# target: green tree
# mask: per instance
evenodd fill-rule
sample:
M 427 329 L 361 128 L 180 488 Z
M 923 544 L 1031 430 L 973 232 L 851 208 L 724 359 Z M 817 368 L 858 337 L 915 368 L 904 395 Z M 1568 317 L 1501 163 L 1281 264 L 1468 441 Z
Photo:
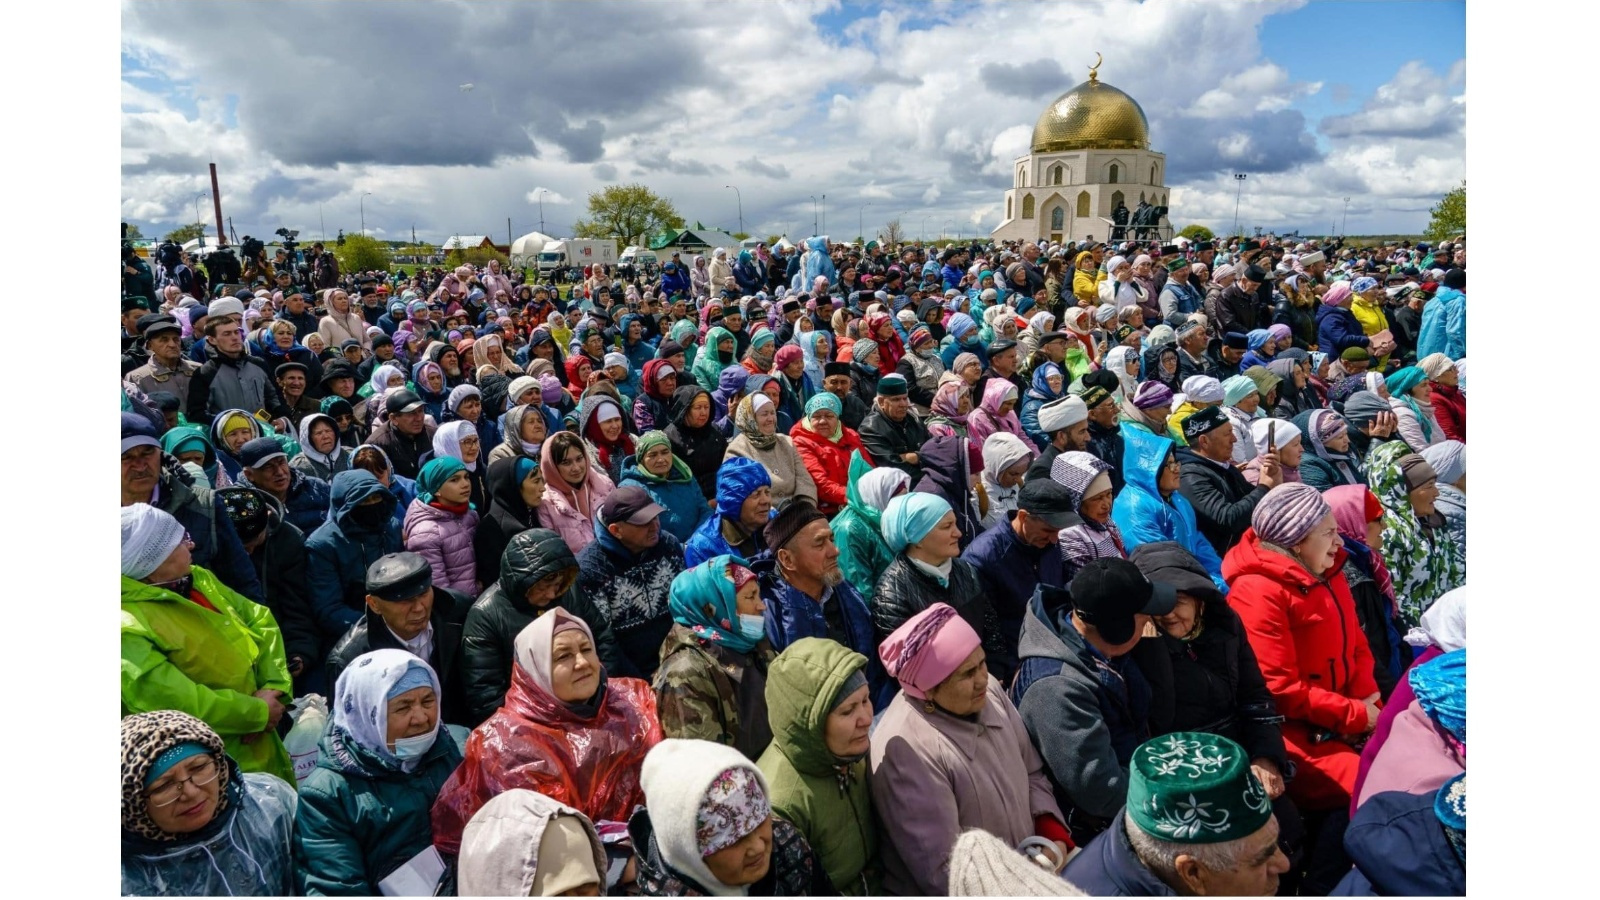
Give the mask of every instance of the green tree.
M 181 245 L 204 234 L 207 226 L 202 222 L 195 222 L 178 227 L 166 234 L 163 240 L 172 241 Z
M 389 270 L 392 259 L 392 254 L 387 244 L 369 236 L 360 234 L 346 234 L 342 245 L 336 245 L 332 248 L 342 272 L 354 272 L 370 270 Z
M 1460 186 L 1450 191 L 1430 211 L 1430 222 L 1424 235 L 1431 241 L 1438 241 L 1462 234 L 1466 231 L 1466 183 L 1464 179 Z
M 1192 241 L 1210 241 L 1215 237 L 1214 233 L 1211 229 L 1199 224 L 1190 224 L 1179 231 L 1179 236 L 1184 237 Z
M 734 232 L 731 236 L 737 240 L 741 241 L 748 240 L 751 236 L 749 233 L 740 231 L 741 232 Z
M 774 234 L 766 235 L 766 241 L 769 247 L 774 246 L 782 237 L 782 235 Z
M 587 207 L 588 219 L 575 222 L 573 226 L 574 237 L 594 239 L 614 238 L 620 247 L 632 244 L 644 244 L 649 237 L 667 228 L 680 229 L 684 223 L 671 201 L 656 194 L 643 184 L 630 183 L 621 185 L 613 185 L 589 194 Z
M 504 254 L 492 248 L 479 246 L 466 248 L 465 251 L 459 250 L 452 250 L 446 256 L 446 261 L 449 266 L 469 265 L 474 266 L 485 266 L 489 260 L 497 260 L 501 263 L 503 268 L 509 266 L 509 258 Z
M 133 224 L 127 224 L 126 233 L 124 239 L 131 242 L 137 242 L 146 240 L 138 226 Z

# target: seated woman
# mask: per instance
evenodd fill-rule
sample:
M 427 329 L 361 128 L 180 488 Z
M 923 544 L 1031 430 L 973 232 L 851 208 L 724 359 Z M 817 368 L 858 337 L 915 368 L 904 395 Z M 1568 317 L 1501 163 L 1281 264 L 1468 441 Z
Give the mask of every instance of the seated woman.
M 487 802 L 471 819 L 463 831 L 457 873 L 457 888 L 460 896 L 599 896 L 605 894 L 607 863 L 604 848 L 592 822 L 576 809 L 531 790 L 517 788 L 503 792 Z
M 1466 515 L 1467 509 L 1466 478 L 1466 444 L 1453 439 L 1445 439 L 1425 449 L 1421 454 L 1436 472 L 1438 494 L 1434 504 L 1435 510 L 1443 517 L 1454 542 L 1455 563 L 1463 573 L 1466 569 Z
M 1372 731 L 1378 719 L 1380 694 L 1373 676 L 1372 656 L 1357 622 L 1348 584 L 1342 571 L 1345 555 L 1331 510 L 1315 489 L 1300 483 L 1275 486 L 1255 507 L 1251 526 L 1223 560 L 1223 574 L 1232 587 L 1228 602 L 1243 622 L 1264 679 L 1285 721 L 1282 726 L 1286 749 L 1297 770 L 1288 793 L 1302 811 L 1332 810 L 1348 805 L 1360 758 L 1350 742 Z
M 470 501 L 474 509 L 482 513 L 487 507 L 486 463 L 477 430 L 470 422 L 458 419 L 439 426 L 433 437 L 431 459 L 448 457 L 456 459 L 463 464 L 471 487 Z
M 594 519 L 599 506 L 614 488 L 614 483 L 591 459 L 589 448 L 581 438 L 570 432 L 559 432 L 544 442 L 541 448 L 541 470 L 545 475 L 546 487 L 539 513 L 543 526 L 559 533 L 576 556 L 594 539 Z
M 516 457 L 497 460 L 489 465 L 487 482 L 490 502 L 473 535 L 473 548 L 479 582 L 485 586 L 492 585 L 499 577 L 502 556 L 512 537 L 526 530 L 541 527 L 537 511 L 543 500 L 545 481 L 537 458 Z
M 902 470 L 886 467 L 872 468 L 861 454 L 852 455 L 846 507 L 835 516 L 831 524 L 839 554 L 838 563 L 844 576 L 870 606 L 880 576 L 894 558 L 881 534 L 881 514 L 891 499 L 910 489 L 910 476 Z
M 1465 565 L 1456 551 L 1456 541 L 1436 504 L 1439 493 L 1437 473 L 1424 457 L 1411 451 L 1402 441 L 1390 441 L 1374 447 L 1368 458 L 1368 484 L 1384 508 L 1381 553 L 1392 577 L 1393 589 L 1403 620 L 1412 627 L 1435 599 L 1466 582 Z
M 716 514 L 703 522 L 685 546 L 685 563 L 691 567 L 723 554 L 752 559 L 766 553 L 765 530 L 767 523 L 778 513 L 772 507 L 770 475 L 760 463 L 743 457 L 729 457 L 719 468 L 715 489 Z
M 1019 716 L 996 679 L 990 676 L 978 633 L 951 607 L 939 602 L 906 621 L 878 649 L 887 671 L 900 683 L 901 691 L 888 706 L 870 742 L 871 793 L 883 830 L 884 889 L 889 895 L 947 895 L 951 851 L 962 832 L 976 828 L 992 833 L 1013 848 L 1034 835 L 1056 843 L 1064 859 L 1073 848 L 1043 764 Z
M 1254 457 L 1240 469 L 1247 481 L 1253 485 L 1259 484 L 1260 469 L 1264 455 L 1275 446 L 1278 457 L 1279 469 L 1283 483 L 1302 482 L 1299 468 L 1304 456 L 1304 449 L 1301 430 L 1293 423 L 1284 419 L 1258 418 L 1249 423 Z
M 1347 558 L 1342 567 L 1354 604 L 1355 615 L 1374 659 L 1374 677 L 1383 700 L 1387 703 L 1399 678 L 1411 663 L 1411 649 L 1401 638 L 1407 629 L 1399 615 L 1390 574 L 1378 548 L 1381 540 L 1383 510 L 1375 495 L 1362 485 L 1345 485 L 1323 491 L 1323 499 L 1332 511 Z
M 1431 792 L 1465 770 L 1467 726 L 1467 650 L 1463 647 L 1417 666 L 1407 674 L 1416 698 L 1395 716 L 1389 732 L 1373 756 L 1353 797 L 1357 808 L 1379 793 L 1390 791 L 1417 794 Z
M 534 790 L 583 813 L 606 831 L 625 821 L 644 799 L 638 781 L 645 753 L 663 737 L 650 687 L 638 679 L 610 678 L 600 662 L 589 626 L 579 617 L 558 606 L 533 621 L 517 636 L 515 662 L 503 706 L 468 737 L 462 762 L 442 788 L 433 808 L 434 844 L 442 854 L 457 856 L 464 826 L 491 797 L 516 787 Z M 607 872 L 607 887 L 619 883 L 628 852 L 617 845 Z
M 427 662 L 402 649 L 379 649 L 362 655 L 340 674 L 330 723 L 320 742 L 316 767 L 302 784 L 294 834 L 296 891 L 308 895 L 372 896 L 384 892 L 382 882 L 419 853 L 431 851 L 430 807 L 462 756 L 456 739 L 440 721 L 441 684 Z
M 766 692 L 773 742 L 757 761 L 770 786 L 773 811 L 798 829 L 813 848 L 833 885 L 846 895 L 878 895 L 883 893 L 866 758 L 873 715 L 866 672 L 867 658 L 829 639 L 812 637 L 793 642 L 771 664 Z
M 329 481 L 336 473 L 348 470 L 351 466 L 351 450 L 341 445 L 339 432 L 335 419 L 319 412 L 310 414 L 301 420 L 299 428 L 300 453 L 290 460 L 290 466 L 314 477 Z
M 726 454 L 727 440 L 713 424 L 713 395 L 696 385 L 690 384 L 678 388 L 674 393 L 670 407 L 670 422 L 663 427 L 671 443 L 673 454 L 687 464 L 703 496 L 708 502 L 716 498 L 717 474 Z
M 1322 491 L 1341 485 L 1365 485 L 1365 473 L 1360 459 L 1351 453 L 1351 440 L 1348 421 L 1339 413 L 1331 409 L 1320 408 L 1300 413 L 1292 421 L 1302 434 L 1303 451 L 1298 473 L 1300 480 Z
M 1437 418 L 1431 400 L 1432 385 L 1421 368 L 1412 365 L 1387 376 L 1386 385 L 1389 392 L 1389 402 L 1397 421 L 1397 437 L 1418 453 L 1446 438 Z
M 659 743 L 646 757 L 643 774 L 645 805 L 632 818 L 627 829 L 637 854 L 639 895 L 650 897 L 703 896 L 831 896 L 837 893 L 799 829 L 773 814 L 769 790 L 759 769 L 732 749 L 705 741 L 668 739 Z
M 758 759 L 772 740 L 765 695 L 766 673 L 774 654 L 765 637 L 764 607 L 755 575 L 738 556 L 718 555 L 675 576 L 668 600 L 674 624 L 662 646 L 654 686 L 662 731 L 667 737 L 707 740 L 736 748 L 749 760 Z
M 625 458 L 634 454 L 635 446 L 633 438 L 624 427 L 623 412 L 618 403 L 600 394 L 590 394 L 580 404 L 578 414 L 580 432 L 592 448 L 600 470 L 614 483 L 619 480 L 622 464 Z
M 1112 520 L 1113 498 L 1110 474 L 1111 466 L 1091 454 L 1080 451 L 1066 451 L 1057 456 L 1051 467 L 1051 479 L 1064 487 L 1071 493 L 1075 509 L 1083 522 L 1060 531 L 1058 538 L 1063 564 L 1063 577 L 1069 581 L 1090 560 L 1104 558 L 1127 559 L 1127 552 L 1119 526 Z
M 1025 434 L 1015 412 L 1018 399 L 1017 387 L 1005 378 L 991 378 L 985 385 L 979 406 L 968 414 L 969 439 L 978 443 L 980 447 L 989 435 L 1000 432 L 1010 433 L 1033 446 Z
M 666 509 L 660 519 L 661 527 L 682 542 L 687 542 L 697 528 L 713 514 L 687 464 L 674 455 L 669 437 L 662 430 L 650 430 L 641 435 L 636 442 L 636 453 L 623 461 L 620 486 L 634 485 L 645 490 L 657 504 Z
M 121 720 L 121 891 L 123 896 L 281 896 L 295 893 L 291 853 L 296 797 L 292 784 L 268 773 L 241 773 L 238 764 L 226 754 L 222 737 L 197 718 L 173 709 L 129 715 Z
M 943 498 L 927 493 L 914 492 L 892 498 L 881 518 L 884 541 L 896 555 L 878 580 L 872 607 L 875 627 L 882 641 L 911 618 L 940 602 L 953 607 L 974 631 L 984 637 L 984 650 L 997 656 L 1002 648 L 994 607 L 984 595 L 981 582 L 973 565 L 959 556 L 960 533 L 954 512 Z
M 513 406 L 504 416 L 505 429 L 501 443 L 497 444 L 488 454 L 489 463 L 509 458 L 528 458 L 536 460 L 540 458 L 541 446 L 550 431 L 542 407 L 535 405 Z
M 121 509 L 121 713 L 125 715 L 173 709 L 193 715 L 221 735 L 225 751 L 244 772 L 266 772 L 293 783 L 293 766 L 276 729 L 292 689 L 282 635 L 270 610 L 227 588 L 211 571 L 191 564 L 192 542 L 183 526 L 167 512 L 139 502 Z
M 813 481 L 817 496 L 817 509 L 828 517 L 834 515 L 847 504 L 848 474 L 852 453 L 859 453 L 871 466 L 871 457 L 862 444 L 858 432 L 841 424 L 842 402 L 832 393 L 818 393 L 805 403 L 805 415 L 791 431 L 790 438 L 805 469 Z
M 725 458 L 742 457 L 756 461 L 766 468 L 771 479 L 772 503 L 779 508 L 796 497 L 805 497 L 815 504 L 817 500 L 817 487 L 789 435 L 781 432 L 778 425 L 777 404 L 758 390 L 740 401 L 734 418 L 739 432 L 728 444 Z
M 1035 455 L 1022 439 L 1002 432 L 989 435 L 982 447 L 983 463 L 979 482 L 982 495 L 987 503 L 986 512 L 980 524 L 985 529 L 1009 520 L 1010 516 L 1018 507 L 1018 499 L 1025 474 Z

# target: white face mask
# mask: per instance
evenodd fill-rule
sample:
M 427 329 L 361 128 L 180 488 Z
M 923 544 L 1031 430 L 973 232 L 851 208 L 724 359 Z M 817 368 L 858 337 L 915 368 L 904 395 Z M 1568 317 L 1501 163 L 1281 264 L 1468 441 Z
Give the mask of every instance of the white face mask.
M 420 758 L 429 750 L 436 739 L 439 730 L 435 726 L 435 729 L 426 734 L 413 737 L 397 738 L 392 751 L 397 758 L 403 761 L 407 761 Z
M 738 614 L 739 625 L 742 636 L 751 640 L 759 640 L 765 637 L 765 624 L 764 617 L 759 615 Z

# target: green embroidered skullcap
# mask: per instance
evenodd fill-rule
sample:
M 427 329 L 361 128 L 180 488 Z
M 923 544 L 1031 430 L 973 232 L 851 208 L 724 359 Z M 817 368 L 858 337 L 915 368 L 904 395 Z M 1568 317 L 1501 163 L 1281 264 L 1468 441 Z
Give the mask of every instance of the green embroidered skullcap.
M 1243 838 L 1259 830 L 1272 814 L 1269 795 L 1251 770 L 1247 752 L 1237 743 L 1224 737 L 1201 732 L 1177 732 L 1147 741 L 1133 752 L 1126 809 L 1140 829 L 1158 840 L 1189 844 L 1216 844 Z

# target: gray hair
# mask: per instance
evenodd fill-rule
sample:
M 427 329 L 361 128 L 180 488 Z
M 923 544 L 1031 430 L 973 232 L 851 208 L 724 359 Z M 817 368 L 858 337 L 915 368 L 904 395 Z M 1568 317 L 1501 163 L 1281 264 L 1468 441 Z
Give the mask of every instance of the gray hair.
M 1207 870 L 1215 872 L 1232 871 L 1240 866 L 1248 837 L 1220 843 L 1204 844 L 1170 842 L 1152 836 L 1140 828 L 1131 815 L 1124 813 L 1124 824 L 1129 841 L 1142 864 L 1170 886 L 1178 883 L 1179 877 L 1175 868 L 1176 859 L 1183 854 L 1194 859 Z

